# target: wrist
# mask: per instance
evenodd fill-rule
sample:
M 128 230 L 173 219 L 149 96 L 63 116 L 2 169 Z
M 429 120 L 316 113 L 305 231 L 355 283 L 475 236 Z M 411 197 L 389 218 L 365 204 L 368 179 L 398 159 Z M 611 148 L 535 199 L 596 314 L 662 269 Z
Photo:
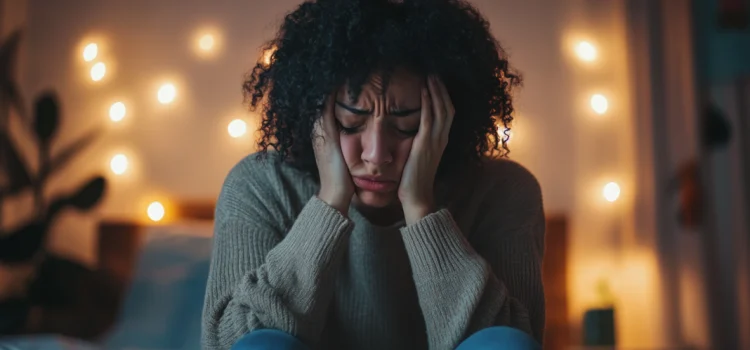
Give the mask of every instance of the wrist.
M 321 200 L 327 204 L 340 212 L 345 216 L 348 216 L 348 211 L 351 200 L 351 196 L 347 196 L 334 192 L 322 190 L 318 193 L 317 197 Z
M 434 204 L 431 202 L 426 202 L 424 203 L 403 203 L 404 217 L 407 225 L 411 225 L 417 222 L 428 215 L 434 212 L 435 210 Z

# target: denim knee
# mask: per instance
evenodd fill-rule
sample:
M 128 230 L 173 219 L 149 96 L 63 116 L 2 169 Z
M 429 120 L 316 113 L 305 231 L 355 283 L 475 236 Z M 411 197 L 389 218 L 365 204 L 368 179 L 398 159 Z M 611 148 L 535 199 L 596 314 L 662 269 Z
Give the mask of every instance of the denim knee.
M 472 335 L 460 344 L 456 350 L 488 350 L 492 349 L 517 350 L 541 350 L 541 346 L 530 336 L 522 331 L 514 328 L 497 326 L 484 329 Z
M 310 350 L 300 340 L 282 331 L 271 329 L 260 329 L 251 332 L 241 338 L 232 346 L 231 350 L 302 350 Z

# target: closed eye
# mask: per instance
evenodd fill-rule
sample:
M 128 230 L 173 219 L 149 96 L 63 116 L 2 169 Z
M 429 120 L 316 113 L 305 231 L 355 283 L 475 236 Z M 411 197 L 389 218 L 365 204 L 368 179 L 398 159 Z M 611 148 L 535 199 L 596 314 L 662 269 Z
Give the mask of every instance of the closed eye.
M 348 106 L 338 101 L 335 101 L 336 105 L 356 115 L 364 116 L 371 115 L 373 112 L 370 110 L 363 110 Z
M 406 117 L 421 111 L 421 107 L 417 108 L 404 110 L 392 111 L 389 114 L 395 117 Z

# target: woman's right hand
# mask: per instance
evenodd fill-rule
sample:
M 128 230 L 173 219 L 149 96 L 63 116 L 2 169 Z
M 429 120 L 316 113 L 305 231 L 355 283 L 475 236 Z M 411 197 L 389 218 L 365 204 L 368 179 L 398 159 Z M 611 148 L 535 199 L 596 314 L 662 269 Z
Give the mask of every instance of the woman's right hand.
M 349 171 L 341 150 L 340 133 L 334 114 L 334 96 L 332 95 L 327 98 L 322 116 L 315 122 L 312 141 L 321 184 L 320 191 L 317 196 L 325 202 L 345 215 L 348 215 L 348 211 L 354 192 L 354 185 Z

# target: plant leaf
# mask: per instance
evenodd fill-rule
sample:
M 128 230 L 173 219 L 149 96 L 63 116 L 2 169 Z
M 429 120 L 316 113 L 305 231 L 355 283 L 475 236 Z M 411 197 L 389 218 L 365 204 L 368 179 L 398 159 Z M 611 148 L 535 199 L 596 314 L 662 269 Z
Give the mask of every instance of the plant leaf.
M 9 104 L 14 107 L 17 113 L 22 119 L 23 124 L 27 126 L 26 111 L 23 99 L 17 84 L 13 81 L 7 81 L 6 84 L 4 94 L 5 92 L 5 98 L 9 99 Z
M 100 175 L 90 180 L 73 195 L 69 199 L 70 204 L 80 210 L 89 210 L 101 200 L 104 194 L 106 187 L 106 179 Z
M 47 92 L 37 99 L 35 106 L 35 117 L 33 125 L 35 133 L 37 137 L 42 145 L 48 145 L 53 137 L 59 125 L 59 105 L 57 97 L 54 92 Z
M 15 194 L 27 187 L 32 186 L 33 182 L 26 165 L 20 155 L 17 151 L 12 141 L 6 133 L 0 130 L 0 150 L 3 154 L 0 158 L 4 159 L 5 171 L 8 177 L 8 181 L 7 188 L 5 188 L 0 191 L 4 194 Z
M 100 132 L 97 128 L 81 137 L 67 146 L 55 156 L 53 156 L 50 162 L 48 170 L 48 176 L 59 170 L 69 163 L 73 158 L 76 155 L 94 141 Z
M 10 34 L 0 47 L 0 84 L 5 85 L 7 81 L 12 81 L 14 69 L 21 38 L 21 30 L 19 29 Z

